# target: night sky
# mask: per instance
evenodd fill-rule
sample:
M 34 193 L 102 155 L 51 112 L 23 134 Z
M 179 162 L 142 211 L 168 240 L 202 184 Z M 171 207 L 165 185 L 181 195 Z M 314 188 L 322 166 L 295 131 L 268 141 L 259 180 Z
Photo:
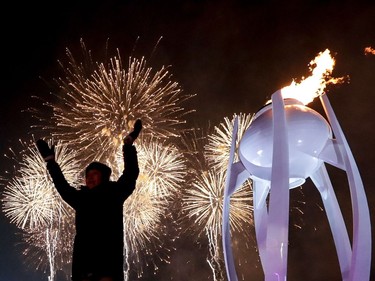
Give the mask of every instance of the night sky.
M 99 4 L 79 1 L 56 1 L 43 5 L 34 1 L 24 4 L 13 2 L 2 8 L 1 26 L 2 48 L 1 62 L 3 67 L 0 94 L 1 134 L 0 151 L 3 156 L 10 147 L 18 149 L 18 139 L 28 140 L 35 121 L 26 110 L 30 106 L 39 106 L 33 96 L 48 98 L 50 89 L 47 84 L 61 74 L 57 60 L 66 60 L 65 49 L 69 48 L 75 55 L 80 53 L 80 38 L 92 52 L 94 59 L 102 59 L 107 42 L 111 50 L 118 48 L 125 62 L 130 54 L 146 57 L 150 66 L 156 69 L 168 64 L 174 80 L 178 82 L 185 93 L 196 95 L 184 105 L 196 111 L 185 117 L 190 127 L 215 125 L 236 113 L 255 113 L 275 91 L 289 84 L 294 79 L 309 75 L 308 64 L 317 54 L 328 48 L 337 61 L 333 73 L 334 77 L 349 76 L 348 82 L 328 88 L 329 98 L 351 148 L 362 176 L 374 225 L 375 197 L 374 187 L 375 137 L 373 130 L 373 109 L 375 105 L 375 55 L 365 55 L 364 50 L 367 46 L 375 47 L 375 5 L 368 1 L 290 1 L 286 4 L 280 4 L 276 1 L 103 1 Z M 291 190 L 291 205 L 304 200 L 299 206 L 304 213 L 291 218 L 289 238 L 288 281 L 337 281 L 341 279 L 335 250 L 327 221 L 318 192 L 308 179 L 301 192 L 297 189 Z M 178 239 L 169 264 L 160 264 L 156 275 L 146 273 L 142 280 L 213 280 L 212 273 L 206 261 L 207 246 L 202 240 L 198 247 L 187 234 Z M 0 281 L 35 281 L 48 280 L 46 275 L 27 268 L 16 245 L 19 241 L 16 227 L 0 212 Z M 349 191 L 344 172 L 329 168 L 332 181 L 351 236 L 351 208 Z M 245 280 L 264 280 L 253 237 L 247 258 L 247 264 L 243 264 L 241 270 Z M 7 178 L 5 170 L 11 170 L 14 163 L 4 157 L 0 163 L 0 176 Z M 322 113 L 318 99 L 309 106 Z M 375 279 L 375 272 L 373 268 L 370 280 Z M 293 227 L 294 222 L 301 227 Z

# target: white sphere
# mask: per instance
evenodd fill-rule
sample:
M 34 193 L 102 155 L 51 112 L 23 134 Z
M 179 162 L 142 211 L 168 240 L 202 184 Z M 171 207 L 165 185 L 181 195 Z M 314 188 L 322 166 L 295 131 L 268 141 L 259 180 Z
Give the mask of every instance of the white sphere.
M 323 161 L 318 158 L 327 142 L 332 136 L 331 128 L 328 123 L 319 113 L 308 107 L 293 99 L 284 99 L 289 147 L 289 178 L 290 186 L 294 187 L 303 183 L 307 177 L 308 177 L 319 168 Z M 246 168 L 254 178 L 271 181 L 271 175 L 273 148 L 273 134 L 272 103 L 262 108 L 254 117 L 253 121 L 241 139 L 239 147 L 239 152 L 240 158 Z

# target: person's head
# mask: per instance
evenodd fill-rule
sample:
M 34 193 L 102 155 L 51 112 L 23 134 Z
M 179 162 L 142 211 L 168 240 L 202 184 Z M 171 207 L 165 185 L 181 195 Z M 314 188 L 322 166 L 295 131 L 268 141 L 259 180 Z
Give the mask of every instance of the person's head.
M 99 162 L 91 162 L 87 167 L 85 171 L 85 175 L 86 185 L 88 188 L 92 188 L 104 182 L 108 182 L 110 178 L 111 172 L 111 168 L 104 164 Z

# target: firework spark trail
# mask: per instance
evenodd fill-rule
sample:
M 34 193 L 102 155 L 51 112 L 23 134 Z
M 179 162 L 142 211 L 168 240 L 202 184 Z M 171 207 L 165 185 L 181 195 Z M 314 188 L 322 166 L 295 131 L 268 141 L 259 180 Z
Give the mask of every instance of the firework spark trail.
M 73 211 L 61 198 L 55 189 L 46 169 L 46 164 L 37 149 L 34 140 L 30 145 L 25 142 L 21 142 L 24 148 L 20 162 L 16 157 L 12 159 L 18 162 L 19 166 L 15 176 L 5 188 L 3 195 L 3 211 L 6 217 L 20 229 L 24 233 L 23 240 L 26 248 L 23 253 L 29 262 L 27 264 L 35 264 L 37 269 L 45 269 L 49 267 L 49 280 L 53 280 L 55 276 L 56 270 L 65 270 L 64 265 L 71 254 L 71 247 L 73 236 L 68 234 L 73 233 Z M 61 167 L 68 181 L 76 183 L 78 179 L 77 171 L 79 171 L 79 165 L 74 159 L 75 153 L 68 151 L 66 146 L 57 143 L 55 147 L 55 156 Z
M 70 276 L 70 267 L 66 266 L 71 263 L 72 243 L 74 236 L 74 217 L 72 211 L 71 216 L 53 220 L 49 225 L 43 225 L 36 229 L 26 229 L 22 230 L 22 240 L 23 254 L 25 258 L 25 264 L 32 269 L 43 270 L 41 271 L 49 273 L 49 280 L 53 280 L 57 270 L 61 270 L 68 276 Z
M 224 280 L 224 270 L 222 270 L 223 262 L 220 251 L 220 248 L 218 244 L 219 240 L 219 238 L 218 227 L 213 230 L 206 226 L 205 230 L 209 243 L 209 256 L 213 258 L 209 259 L 208 257 L 207 261 L 213 273 L 213 275 L 214 281 L 219 280 Z
M 67 77 L 55 80 L 61 91 L 55 95 L 60 102 L 54 103 L 44 103 L 53 110 L 52 125 L 43 127 L 52 131 L 55 138 L 67 143 L 74 147 L 82 148 L 82 153 L 87 156 L 88 161 L 96 160 L 111 159 L 121 144 L 124 137 L 131 129 L 136 119 L 141 119 L 144 124 L 143 136 L 152 135 L 157 138 L 167 138 L 179 135 L 180 125 L 184 123 L 183 116 L 191 112 L 184 109 L 181 104 L 193 95 L 183 95 L 179 84 L 171 80 L 171 75 L 166 66 L 156 71 L 147 66 L 145 58 L 140 59 L 129 57 L 128 69 L 123 68 L 121 57 L 118 50 L 117 56 L 110 58 L 109 63 L 94 63 L 82 40 L 81 43 L 82 49 L 86 60 L 85 64 L 77 62 L 69 50 L 66 51 L 69 62 L 69 67 L 59 62 Z M 48 117 L 39 116 L 40 114 L 34 112 L 37 118 L 42 121 L 48 121 Z M 97 147 L 103 148 L 98 151 Z
M 125 275 L 128 280 L 131 270 L 135 271 L 139 279 L 143 274 L 144 266 L 153 263 L 153 259 L 157 257 L 162 260 L 154 250 L 157 250 L 158 245 L 164 245 L 162 230 L 163 227 L 161 222 L 167 210 L 167 206 L 166 201 L 162 200 L 153 194 L 153 192 L 141 192 L 136 190 L 128 200 L 127 199 L 124 205 L 124 227 L 126 230 L 124 239 L 125 241 L 125 256 L 126 258 Z
M 184 192 L 182 210 L 188 219 L 192 220 L 199 237 L 205 231 L 209 244 L 209 256 L 207 260 L 213 273 L 215 280 L 223 280 L 223 261 L 221 255 L 221 251 L 218 251 L 219 240 L 221 235 L 221 223 L 226 170 L 228 156 L 222 156 L 229 154 L 231 132 L 233 125 L 233 121 L 226 117 L 225 120 L 219 127 L 215 127 L 215 134 L 210 134 L 206 140 L 200 140 L 198 144 L 191 145 L 188 147 L 197 149 L 200 153 L 189 152 L 190 156 L 204 154 L 205 167 L 198 170 L 191 169 L 190 182 L 191 187 L 187 188 Z M 244 232 L 244 226 L 252 223 L 252 195 L 250 181 L 247 181 L 244 185 L 239 188 L 234 194 L 231 201 L 231 209 L 230 222 L 234 231 L 240 232 Z M 241 119 L 239 131 L 244 132 L 250 123 L 252 117 L 241 114 Z

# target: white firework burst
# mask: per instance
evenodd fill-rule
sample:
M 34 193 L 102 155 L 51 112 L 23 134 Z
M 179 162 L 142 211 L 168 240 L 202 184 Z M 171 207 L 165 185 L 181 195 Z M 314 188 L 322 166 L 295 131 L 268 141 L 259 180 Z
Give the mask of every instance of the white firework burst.
M 182 117 L 190 112 L 186 110 L 181 106 L 183 102 L 192 97 L 192 95 L 184 95 L 178 83 L 172 80 L 167 66 L 155 71 L 151 68 L 144 57 L 140 59 L 129 57 L 128 65 L 125 69 L 118 50 L 116 56 L 110 58 L 108 64 L 100 63 L 94 63 L 83 42 L 80 42 L 86 59 L 86 64 L 77 62 L 71 52 L 67 48 L 68 67 L 60 63 L 66 76 L 55 80 L 60 90 L 55 94 L 58 101 L 54 103 L 48 102 L 44 103 L 53 110 L 52 124 L 43 128 L 51 130 L 54 137 L 73 147 L 81 149 L 81 153 L 90 161 L 94 159 L 101 161 L 112 158 L 125 137 L 133 127 L 135 120 L 140 118 L 144 123 L 143 135 L 151 135 L 157 138 L 167 138 L 178 135 L 182 124 L 186 122 Z M 35 111 L 37 117 L 45 122 L 50 118 L 41 116 L 40 112 Z M 103 148 L 98 152 L 97 147 Z
M 6 217 L 20 229 L 23 234 L 23 243 L 25 247 L 23 253 L 29 264 L 35 264 L 35 268 L 44 270 L 48 268 L 49 276 L 49 280 L 54 280 L 56 270 L 67 270 L 66 266 L 66 262 L 70 260 L 71 252 L 71 246 L 73 242 L 74 224 L 73 220 L 74 214 L 73 210 L 63 201 L 57 192 L 48 174 L 46 167 L 46 163 L 39 153 L 33 139 L 32 143 L 21 142 L 24 147 L 22 154 L 21 161 L 14 158 L 18 163 L 19 168 L 16 172 L 16 174 L 5 187 L 2 200 L 3 204 L 2 209 Z M 65 145 L 57 143 L 55 147 L 55 156 L 61 167 L 68 181 L 75 183 L 80 179 L 77 173 L 80 169 L 79 163 L 75 161 L 75 153 L 69 151 Z
M 225 117 L 223 122 L 218 125 L 220 126 L 215 126 L 215 132 L 207 136 L 208 142 L 205 146 L 205 155 L 210 166 L 211 166 L 218 170 L 226 170 L 228 162 L 229 157 L 229 153 L 232 140 L 231 138 L 233 129 L 233 124 L 236 114 L 234 114 L 232 119 Z M 238 116 L 238 137 L 236 143 L 237 148 L 243 135 L 252 122 L 253 114 L 248 114 L 240 113 Z M 236 161 L 239 159 L 236 153 Z

